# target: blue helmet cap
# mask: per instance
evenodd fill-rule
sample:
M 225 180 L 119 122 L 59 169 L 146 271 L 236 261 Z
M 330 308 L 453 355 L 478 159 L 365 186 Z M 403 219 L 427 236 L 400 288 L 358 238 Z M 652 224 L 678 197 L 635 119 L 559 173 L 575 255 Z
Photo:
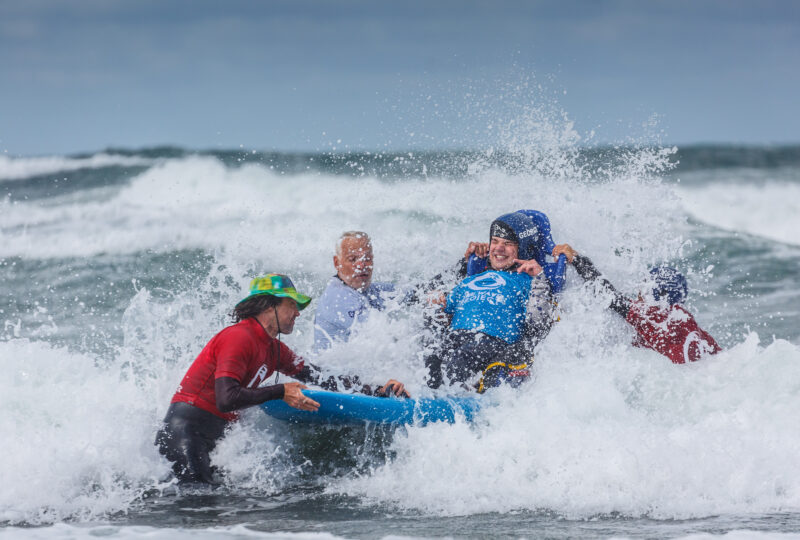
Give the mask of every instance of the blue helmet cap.
M 518 244 L 518 258 L 525 260 L 534 259 L 538 252 L 539 234 L 538 227 L 531 218 L 520 212 L 514 212 L 499 217 L 491 224 L 490 231 L 490 241 L 492 236 L 496 236 L 509 239 Z
M 656 284 L 653 290 L 653 295 L 656 300 L 666 299 L 670 305 L 684 302 L 688 293 L 688 287 L 686 279 L 682 274 L 672 267 L 664 266 L 652 268 L 650 272 L 654 279 Z

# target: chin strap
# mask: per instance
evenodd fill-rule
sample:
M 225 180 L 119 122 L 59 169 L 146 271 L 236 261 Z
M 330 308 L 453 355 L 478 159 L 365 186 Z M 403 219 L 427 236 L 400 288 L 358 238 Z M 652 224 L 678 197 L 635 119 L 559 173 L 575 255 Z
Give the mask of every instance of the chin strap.
M 274 316 L 275 314 L 275 319 L 278 331 L 277 336 L 278 345 L 277 346 L 277 360 L 276 367 L 280 365 L 280 355 L 281 329 L 276 306 L 273 306 Z M 275 371 L 275 384 L 278 384 L 279 373 L 277 369 Z
M 281 329 L 276 306 L 273 306 L 276 324 L 278 331 L 278 339 L 280 340 Z

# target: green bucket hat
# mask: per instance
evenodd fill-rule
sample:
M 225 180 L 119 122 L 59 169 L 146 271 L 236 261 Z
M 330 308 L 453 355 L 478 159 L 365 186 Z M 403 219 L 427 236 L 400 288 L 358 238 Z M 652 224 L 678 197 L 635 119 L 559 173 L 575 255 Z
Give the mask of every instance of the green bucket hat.
M 249 295 L 236 304 L 238 305 L 254 296 L 269 294 L 278 297 L 286 297 L 294 299 L 297 302 L 298 310 L 303 310 L 311 302 L 311 297 L 298 293 L 289 277 L 281 274 L 267 274 L 254 278 L 250 283 L 250 291 Z

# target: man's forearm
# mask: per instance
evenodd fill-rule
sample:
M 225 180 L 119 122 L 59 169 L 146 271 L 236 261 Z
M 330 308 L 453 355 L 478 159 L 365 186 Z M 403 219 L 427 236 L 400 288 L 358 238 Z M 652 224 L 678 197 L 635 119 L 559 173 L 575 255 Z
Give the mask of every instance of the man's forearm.
M 217 407 L 222 413 L 230 412 L 247 407 L 255 405 L 268 401 L 278 399 L 282 399 L 284 394 L 284 384 L 279 384 L 256 388 L 247 388 L 241 385 L 241 383 L 232 377 L 220 377 L 215 380 L 215 394 Z
M 358 376 L 331 376 L 325 377 L 317 366 L 305 361 L 304 366 L 301 371 L 292 376 L 303 383 L 319 386 L 325 390 L 334 391 L 339 391 L 340 385 L 347 390 L 355 389 L 364 393 L 371 394 L 371 388 L 367 385 L 362 384 Z

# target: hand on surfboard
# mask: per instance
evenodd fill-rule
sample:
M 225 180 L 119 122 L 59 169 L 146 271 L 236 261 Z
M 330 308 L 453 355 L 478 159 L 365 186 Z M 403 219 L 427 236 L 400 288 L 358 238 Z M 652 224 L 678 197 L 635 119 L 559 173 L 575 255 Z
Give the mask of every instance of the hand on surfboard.
M 302 393 L 302 389 L 306 389 L 308 387 L 302 383 L 293 382 L 289 383 L 284 383 L 284 395 L 283 400 L 290 406 L 297 409 L 309 411 L 317 411 L 319 408 L 319 403 L 307 397 Z
M 379 388 L 377 390 L 375 395 L 380 396 L 384 396 L 388 397 L 391 393 L 398 397 L 405 397 L 407 398 L 411 396 L 405 388 L 404 384 L 394 379 L 390 379 L 386 384 Z

